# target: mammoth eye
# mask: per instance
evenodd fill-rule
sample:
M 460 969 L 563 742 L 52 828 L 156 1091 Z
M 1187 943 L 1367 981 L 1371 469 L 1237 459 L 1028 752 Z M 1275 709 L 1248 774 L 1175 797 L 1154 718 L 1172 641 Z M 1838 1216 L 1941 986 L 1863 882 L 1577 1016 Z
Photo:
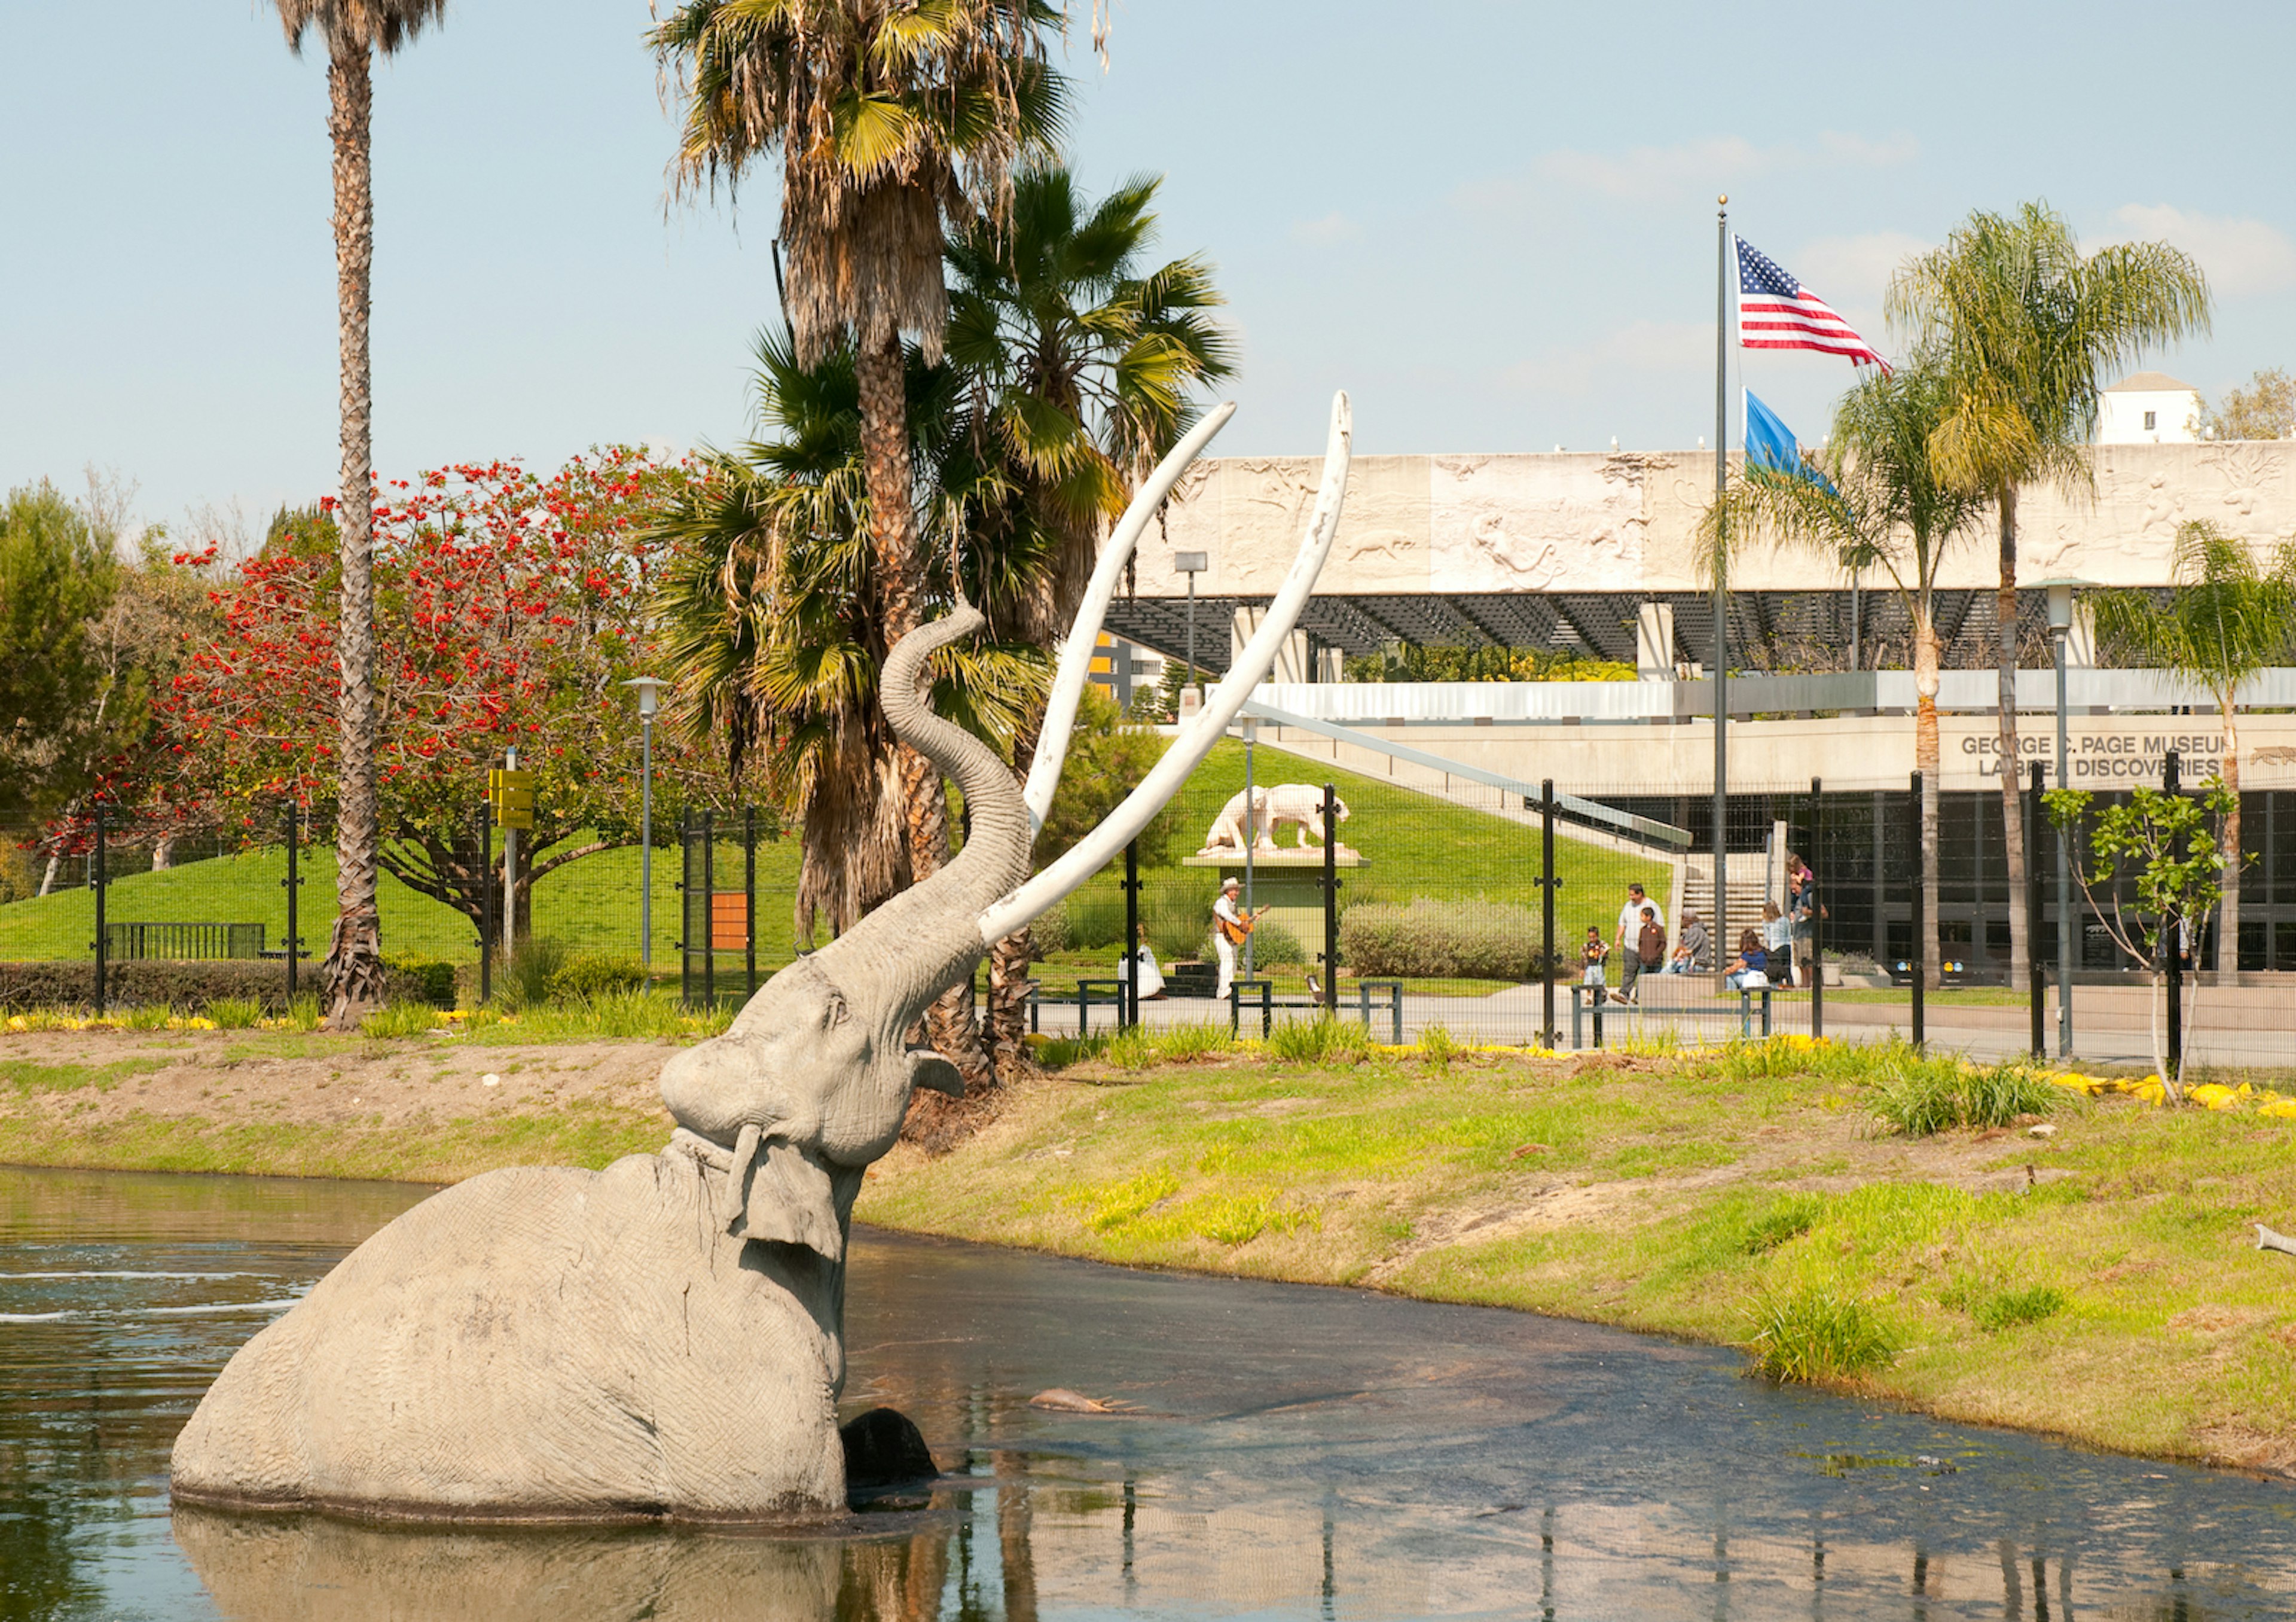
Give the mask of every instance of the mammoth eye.
M 849 1009 L 841 993 L 832 989 L 828 994 L 824 1006 L 823 1025 L 825 1030 L 849 1022 L 851 1017 Z

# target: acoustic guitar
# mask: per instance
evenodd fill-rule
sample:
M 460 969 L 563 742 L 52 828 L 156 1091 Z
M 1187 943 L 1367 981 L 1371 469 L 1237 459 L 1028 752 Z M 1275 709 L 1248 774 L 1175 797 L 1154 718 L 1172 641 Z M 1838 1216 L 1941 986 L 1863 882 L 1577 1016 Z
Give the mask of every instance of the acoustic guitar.
M 1272 909 L 1263 908 L 1258 911 L 1240 914 L 1241 923 L 1233 923 L 1215 914 L 1215 919 L 1224 938 L 1233 946 L 1242 946 L 1259 920 Z

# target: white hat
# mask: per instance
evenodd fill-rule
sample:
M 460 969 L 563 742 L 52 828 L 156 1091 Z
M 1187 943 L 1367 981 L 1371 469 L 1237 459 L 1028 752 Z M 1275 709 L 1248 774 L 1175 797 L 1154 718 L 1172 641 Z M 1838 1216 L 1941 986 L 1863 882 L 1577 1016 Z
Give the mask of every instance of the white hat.
M 1234 876 L 1225 877 L 1220 887 L 1224 890 L 1242 887 L 1240 879 Z

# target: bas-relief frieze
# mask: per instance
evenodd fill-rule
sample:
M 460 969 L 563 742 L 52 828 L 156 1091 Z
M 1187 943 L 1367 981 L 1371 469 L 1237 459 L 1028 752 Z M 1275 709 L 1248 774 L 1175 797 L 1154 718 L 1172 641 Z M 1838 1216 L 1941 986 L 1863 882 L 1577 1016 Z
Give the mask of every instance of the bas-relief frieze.
M 1710 454 L 1378 457 L 1356 462 L 1341 530 L 1324 580 L 1324 591 L 1700 590 L 1694 532 L 1712 492 Z M 2103 446 L 2094 454 L 2094 491 L 2030 488 L 2020 498 L 2020 574 L 2028 583 L 2065 574 L 2106 585 L 2166 584 L 2177 526 L 2204 517 L 2258 544 L 2296 533 L 2296 441 Z M 1200 591 L 1262 596 L 1275 589 L 1320 467 L 1308 457 L 1227 458 L 1197 469 L 1175 494 L 1165 516 L 1163 545 L 1144 547 L 1137 575 L 1143 593 L 1179 595 L 1185 581 L 1169 568 L 1172 550 L 1198 548 L 1210 554 L 1211 573 L 1198 580 Z M 1734 562 L 1732 583 L 1742 589 L 1801 590 L 1838 583 L 1824 564 L 1801 553 L 1758 547 Z M 1948 589 L 1985 589 L 1997 580 L 1997 530 L 1989 516 L 1951 548 L 1939 582 Z

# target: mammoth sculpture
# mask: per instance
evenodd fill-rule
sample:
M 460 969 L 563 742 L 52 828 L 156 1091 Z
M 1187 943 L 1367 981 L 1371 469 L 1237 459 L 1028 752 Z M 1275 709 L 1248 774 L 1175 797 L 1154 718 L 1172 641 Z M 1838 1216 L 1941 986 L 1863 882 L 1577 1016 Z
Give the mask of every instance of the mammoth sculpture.
M 624 1157 L 602 1171 L 519 1167 L 480 1175 L 424 1201 L 365 1241 L 291 1309 L 239 1349 L 176 1440 L 171 1489 L 184 1502 L 431 1519 L 764 1521 L 838 1512 L 847 1498 L 836 1407 L 842 1386 L 844 1264 L 853 1203 L 866 1167 L 895 1143 L 914 1088 L 962 1089 L 947 1059 L 907 1047 L 908 1033 L 934 997 L 970 979 L 988 945 L 1036 918 L 1106 863 L 1169 799 L 1266 674 L 1304 605 L 1338 526 L 1351 433 L 1346 396 L 1336 397 L 1319 494 L 1296 558 L 1264 622 L 1194 721 L 1108 820 L 1032 879 L 1030 844 L 1050 803 L 1099 625 L 1131 547 L 1171 485 L 1234 410 L 1210 414 L 1155 471 L 1105 546 L 1058 667 L 1035 767 L 1024 789 L 988 748 L 931 712 L 918 692 L 930 654 L 983 628 L 982 615 L 964 605 L 905 638 L 884 661 L 881 702 L 896 734 L 959 784 L 971 817 L 970 836 L 954 861 L 760 987 L 725 1034 L 676 1055 L 660 1082 L 677 1128 L 660 1153 Z

